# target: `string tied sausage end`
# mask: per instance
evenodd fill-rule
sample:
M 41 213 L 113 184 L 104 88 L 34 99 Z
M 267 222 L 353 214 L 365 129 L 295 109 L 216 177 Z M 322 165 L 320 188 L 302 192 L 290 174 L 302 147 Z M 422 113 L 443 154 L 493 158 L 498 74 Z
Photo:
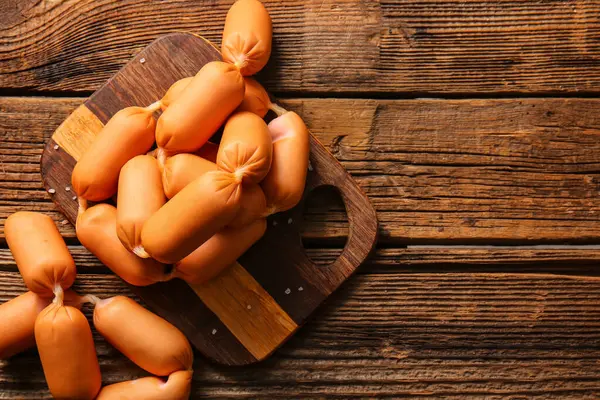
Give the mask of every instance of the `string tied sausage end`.
M 157 111 L 162 108 L 162 104 L 161 100 L 159 100 L 146 107 L 145 108 L 146 111 L 153 113 Z
M 132 251 L 133 253 L 139 257 L 144 259 L 152 257 L 145 251 L 145 249 L 140 245 L 136 246 L 132 249 Z
M 62 287 L 59 283 L 56 283 L 53 290 L 54 296 L 53 303 L 62 306 L 64 302 L 64 291 Z
M 269 109 L 276 113 L 278 115 L 276 116 L 281 116 L 288 112 L 287 110 L 280 106 L 275 103 L 271 103 L 269 107 Z

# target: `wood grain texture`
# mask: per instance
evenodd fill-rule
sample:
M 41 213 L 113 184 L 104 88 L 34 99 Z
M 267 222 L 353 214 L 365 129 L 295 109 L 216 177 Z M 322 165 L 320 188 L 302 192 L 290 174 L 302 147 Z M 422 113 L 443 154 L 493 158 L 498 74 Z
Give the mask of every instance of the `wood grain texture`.
M 349 0 L 265 0 L 274 22 L 274 52 L 263 79 L 271 91 L 281 92 L 426 93 L 556 93 L 598 92 L 600 86 L 599 47 L 596 39 L 600 28 L 600 2 L 592 0 L 545 1 L 541 2 L 505 0 L 438 1 L 428 0 L 383 0 L 371 1 Z M 70 0 L 50 3 L 26 0 L 7 8 L 0 23 L 0 87 L 50 91 L 94 91 L 138 51 L 160 35 L 177 31 L 191 31 L 219 43 L 226 12 L 233 0 L 168 0 L 115 2 L 108 0 Z
M 287 99 L 281 103 L 300 113 L 316 136 L 356 179 L 375 205 L 380 223 L 380 240 L 389 244 L 408 243 L 475 243 L 562 242 L 597 243 L 600 236 L 598 187 L 600 166 L 600 123 L 597 117 L 600 100 L 589 99 L 451 100 L 396 100 Z M 59 225 L 64 217 L 55 210 L 40 182 L 38 165 L 44 142 L 52 132 L 80 103 L 80 99 L 0 98 L 0 222 L 11 213 L 21 209 L 39 210 L 50 214 L 58 223 L 64 236 L 70 240 L 75 237 L 71 225 Z M 311 213 L 305 217 L 304 236 L 315 241 L 330 239 L 338 242 L 348 233 L 343 213 L 317 201 Z
M 242 368 L 229 368 L 212 365 L 197 356 L 194 367 L 194 397 L 226 398 L 421 397 L 473 398 L 590 399 L 597 397 L 600 390 L 600 368 L 596 360 L 600 357 L 600 309 L 600 280 L 572 280 L 556 277 L 525 274 L 439 273 L 390 273 L 358 275 L 342 288 L 307 326 L 266 362 Z M 0 361 L 0 384 L 4 399 L 26 399 L 49 398 L 37 354 L 32 350 L 9 361 Z M 95 333 L 104 384 L 146 375 Z M 77 279 L 76 290 L 105 297 L 130 292 L 115 276 L 82 273 Z M 0 301 L 5 301 L 25 290 L 19 276 L 13 272 L 1 272 L 0 277 Z

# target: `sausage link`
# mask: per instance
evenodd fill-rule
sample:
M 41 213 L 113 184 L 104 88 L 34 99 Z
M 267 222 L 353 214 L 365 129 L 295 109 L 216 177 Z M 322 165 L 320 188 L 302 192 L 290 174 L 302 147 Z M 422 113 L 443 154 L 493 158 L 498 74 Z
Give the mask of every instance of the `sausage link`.
M 170 199 L 182 190 L 187 185 L 207 172 L 214 171 L 218 168 L 215 163 L 193 154 L 185 153 L 181 153 L 167 159 L 163 169 L 162 178 L 163 190 L 166 196 Z
M 49 390 L 54 397 L 60 399 L 94 399 L 100 390 L 101 384 L 101 375 L 91 330 L 88 322 L 84 315 L 76 308 L 69 306 L 64 306 L 58 303 L 52 303 L 39 314 L 35 322 L 35 339 Z
M 169 155 L 184 152 L 194 152 L 204 145 L 223 123 L 229 114 L 238 107 L 244 96 L 244 81 L 238 70 L 232 65 L 219 61 L 215 61 L 205 64 L 178 97 L 172 102 L 158 120 L 156 132 L 156 141 L 159 147 L 164 149 Z
M 242 188 L 240 200 L 240 209 L 233 220 L 226 226 L 235 228 L 245 226 L 266 215 L 267 207 L 265 194 L 258 184 L 251 184 L 249 185 L 243 185 Z
M 146 309 L 128 297 L 122 296 L 117 296 L 99 301 L 95 304 L 93 320 L 97 330 L 109 343 L 140 367 L 152 374 L 160 376 L 166 376 L 179 370 L 191 370 L 193 361 L 193 352 L 187 339 L 177 328 L 162 318 Z
M 119 178 L 117 205 L 117 234 L 122 244 L 130 251 L 141 257 L 147 257 L 141 249 L 141 241 L 140 237 L 143 223 L 166 202 L 161 173 L 158 162 L 155 158 L 147 155 L 139 155 L 128 161 L 122 169 Z
M 245 85 L 245 92 L 243 101 L 235 111 L 247 111 L 255 114 L 262 118 L 264 118 L 271 106 L 271 102 L 268 94 L 261 84 L 254 79 L 249 77 L 244 77 Z
M 264 67 L 268 61 L 271 53 L 272 43 L 272 22 L 268 12 L 259 0 L 238 0 L 230 9 L 227 14 L 223 32 L 222 47 L 223 59 L 239 67 L 243 76 L 254 75 Z
M 100 392 L 96 400 L 188 400 L 190 395 L 192 380 L 192 371 L 178 371 L 171 374 L 166 382 L 163 379 L 155 377 L 146 377 L 130 381 L 121 382 L 104 387 Z
M 153 105 L 146 108 L 136 107 L 128 107 L 116 113 L 98 134 L 87 151 L 83 155 L 74 167 L 72 175 L 72 182 L 73 188 L 79 197 L 91 201 L 101 201 L 109 198 L 116 193 L 118 184 L 119 172 L 126 162 L 137 155 L 146 153 L 153 146 L 156 123 L 152 114 L 158 106 Z
M 266 176 L 270 168 L 272 160 L 272 140 L 266 123 L 258 116 L 249 112 L 239 112 L 232 115 L 226 123 L 217 156 L 217 164 L 220 169 L 240 176 L 245 184 L 258 183 Z
M 162 111 L 165 111 L 181 94 L 187 87 L 193 78 L 194 77 L 187 77 L 177 81 L 173 83 L 163 97 L 160 102 Z
M 183 279 L 190 283 L 201 284 L 217 276 L 220 272 L 233 263 L 257 241 L 263 236 L 266 230 L 266 219 L 260 219 L 250 224 L 240 228 L 227 228 L 217 233 L 192 253 L 174 266 L 173 276 Z
M 5 223 L 5 233 L 7 242 L 22 276 L 28 289 L 44 297 L 52 297 L 57 285 L 65 289 L 69 288 L 73 283 L 76 277 L 76 267 L 73 259 L 59 231 L 51 218 L 44 214 L 32 212 L 17 212 L 8 217 Z
M 77 236 L 81 243 L 90 251 L 104 264 L 125 281 L 136 286 L 145 286 L 166 280 L 165 266 L 152 259 L 142 259 L 126 250 L 117 236 L 116 222 L 117 212 L 115 207 L 107 204 L 97 204 L 78 216 L 76 227 Z
M 3 326 L 2 335 L 0 335 L 0 359 L 6 359 L 11 357 L 34 346 L 35 342 L 34 328 L 36 319 L 39 313 L 52 302 L 50 298 L 43 298 L 30 291 L 0 305 L 0 318 Z M 79 308 L 81 305 L 80 297 L 73 290 L 69 290 L 64 293 L 64 302 L 72 306 Z
M 273 160 L 270 171 L 260 185 L 264 191 L 267 200 L 268 214 L 289 210 L 297 204 L 302 198 L 306 180 L 310 150 L 309 133 L 307 127 L 299 116 L 293 112 L 288 112 L 268 123 L 273 142 Z
M 166 263 L 176 263 L 188 255 L 225 226 L 232 221 L 239 209 L 240 189 L 240 183 L 233 174 L 220 171 L 209 171 L 189 184 L 170 200 L 146 222 L 142 230 L 142 244 L 146 252 L 157 260 Z

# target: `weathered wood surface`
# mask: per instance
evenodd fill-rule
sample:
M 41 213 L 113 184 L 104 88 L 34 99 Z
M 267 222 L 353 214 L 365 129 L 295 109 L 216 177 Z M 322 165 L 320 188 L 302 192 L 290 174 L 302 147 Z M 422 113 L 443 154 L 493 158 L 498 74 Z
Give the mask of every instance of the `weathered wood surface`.
M 391 244 L 416 243 L 486 243 L 550 242 L 597 243 L 600 239 L 600 121 L 597 117 L 600 99 L 452 100 L 395 100 L 289 99 L 281 102 L 301 114 L 315 134 L 333 153 L 364 189 L 377 209 L 381 230 L 380 241 Z M 2 97 L 0 101 L 0 222 L 18 208 L 49 212 L 60 224 L 65 218 L 57 212 L 40 182 L 39 159 L 45 142 L 54 130 L 83 99 L 13 98 Z M 339 242 L 347 232 L 340 206 L 328 207 L 327 201 L 317 200 L 306 217 L 305 237 L 313 241 L 326 238 Z M 60 225 L 64 236 L 72 240 L 75 234 L 70 224 Z
M 487 0 L 457 1 L 408 0 L 372 1 L 349 0 L 265 0 L 274 22 L 274 53 L 268 69 L 263 75 L 268 88 L 275 92 L 332 93 L 366 93 L 413 95 L 417 93 L 560 93 L 598 92 L 600 88 L 600 49 L 597 38 L 600 27 L 600 3 L 594 0 L 542 1 Z M 0 5 L 0 85 L 5 90 L 24 89 L 35 91 L 94 91 L 135 54 L 159 35 L 176 31 L 192 31 L 219 43 L 226 10 L 233 0 L 167 0 L 159 1 L 131 0 L 115 2 L 110 0 L 13 1 L 5 0 Z
M 487 398 L 596 398 L 599 393 L 600 357 L 600 280 L 578 279 L 530 274 L 424 273 L 413 273 L 358 274 L 343 287 L 297 335 L 265 363 L 241 368 L 228 368 L 207 364 L 199 355 L 195 361 L 194 397 L 231 398 L 405 397 L 462 398 L 491 396 Z M 30 399 L 49 398 L 37 354 L 33 350 L 8 361 L 0 361 L 0 399 Z M 105 384 L 146 375 L 141 371 L 95 334 Z M 80 274 L 75 287 L 79 292 L 107 296 L 130 293 L 113 274 Z M 0 272 L 0 301 L 6 301 L 25 290 L 20 277 L 16 272 Z

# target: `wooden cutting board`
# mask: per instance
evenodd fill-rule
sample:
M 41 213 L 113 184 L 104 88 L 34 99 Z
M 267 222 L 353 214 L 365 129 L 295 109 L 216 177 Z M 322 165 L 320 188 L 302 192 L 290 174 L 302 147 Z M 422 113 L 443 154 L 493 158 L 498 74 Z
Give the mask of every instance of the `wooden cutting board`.
M 232 365 L 244 365 L 264 359 L 289 338 L 319 305 L 350 276 L 374 248 L 378 227 L 375 210 L 366 196 L 335 158 L 311 135 L 310 167 L 303 201 L 292 210 L 269 217 L 267 233 L 237 263 L 210 282 L 202 285 L 189 285 L 178 279 L 145 287 L 130 287 L 154 311 L 181 329 L 199 351 L 216 362 Z M 159 38 L 142 51 L 68 117 L 55 132 L 45 148 L 41 162 L 43 181 L 53 200 L 74 225 L 76 220 L 77 200 L 70 187 L 71 175 L 74 165 L 106 122 L 120 109 L 130 106 L 146 106 L 160 99 L 172 83 L 181 78 L 194 75 L 206 62 L 221 59 L 220 53 L 211 43 L 200 37 L 185 33 L 176 33 Z M 304 200 L 309 192 L 324 184 L 337 188 L 345 204 L 349 222 L 348 240 L 339 258 L 328 266 L 316 266 L 305 254 L 299 233 Z

